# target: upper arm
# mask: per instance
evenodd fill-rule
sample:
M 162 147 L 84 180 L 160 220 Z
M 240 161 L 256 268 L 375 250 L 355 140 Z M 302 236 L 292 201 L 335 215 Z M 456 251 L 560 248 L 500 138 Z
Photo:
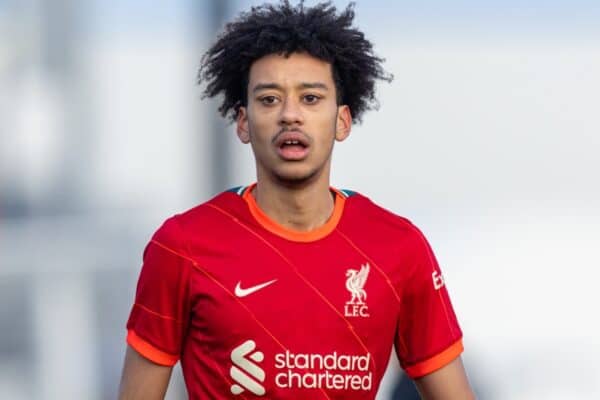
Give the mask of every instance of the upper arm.
M 119 400 L 145 400 L 164 399 L 173 367 L 156 364 L 142 356 L 128 345 L 126 353 L 119 393 Z
M 421 395 L 424 400 L 469 400 L 476 399 L 470 387 L 464 367 L 461 358 L 458 357 L 451 362 L 440 369 L 415 380 L 415 383 Z
M 170 219 L 157 231 L 144 251 L 143 264 L 138 281 L 134 303 L 127 324 L 127 349 L 121 382 L 120 399 L 163 399 L 173 367 L 180 358 L 190 318 L 189 285 L 191 272 L 189 259 L 181 249 L 185 247 L 182 243 L 182 235 L 175 220 Z
M 463 350 L 462 333 L 452 306 L 448 292 L 439 266 L 431 248 L 422 234 L 417 230 L 410 243 L 413 255 L 408 264 L 412 266 L 412 272 L 403 289 L 402 298 L 402 308 L 399 316 L 396 343 L 396 347 L 401 364 L 408 376 L 415 380 L 416 385 L 424 400 L 471 400 L 475 398 L 471 390 L 460 356 Z
M 408 376 L 414 379 L 427 375 L 445 366 L 458 357 L 463 352 L 462 333 L 452 306 L 448 292 L 439 266 L 431 248 L 422 234 L 415 228 L 413 234 L 405 240 L 406 254 L 407 275 L 401 287 L 401 304 L 397 322 L 396 341 L 396 350 L 401 364 Z

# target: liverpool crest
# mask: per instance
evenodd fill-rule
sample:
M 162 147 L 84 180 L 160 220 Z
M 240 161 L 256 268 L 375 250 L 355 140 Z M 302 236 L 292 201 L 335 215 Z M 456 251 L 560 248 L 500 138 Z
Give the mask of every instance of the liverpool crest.
M 368 317 L 368 307 L 366 303 L 367 293 L 364 288 L 370 269 L 370 265 L 367 263 L 362 265 L 360 270 L 348 269 L 346 273 L 347 280 L 346 281 L 346 289 L 350 292 L 351 296 L 350 300 L 345 303 L 345 317 Z

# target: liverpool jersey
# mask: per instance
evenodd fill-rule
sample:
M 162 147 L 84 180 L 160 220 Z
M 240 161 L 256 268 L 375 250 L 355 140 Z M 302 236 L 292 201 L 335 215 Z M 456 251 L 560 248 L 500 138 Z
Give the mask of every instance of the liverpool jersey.
M 143 356 L 158 364 L 171 366 L 180 360 L 190 399 L 256 398 L 285 399 L 374 399 L 393 345 L 402 367 L 412 379 L 428 374 L 448 364 L 462 352 L 462 335 L 435 257 L 423 234 L 407 220 L 385 210 L 358 193 L 332 189 L 335 196 L 334 211 L 326 224 L 311 232 L 292 231 L 279 225 L 263 213 L 254 200 L 249 186 L 225 192 L 203 204 L 167 220 L 156 232 L 145 250 L 134 304 L 127 325 L 127 343 Z

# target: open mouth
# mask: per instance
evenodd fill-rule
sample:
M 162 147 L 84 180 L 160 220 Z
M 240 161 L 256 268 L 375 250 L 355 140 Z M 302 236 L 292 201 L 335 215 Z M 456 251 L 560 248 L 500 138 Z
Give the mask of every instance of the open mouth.
M 307 147 L 307 146 L 300 141 L 298 140 L 286 140 L 279 146 L 282 148 L 286 148 L 303 149 Z
M 309 142 L 303 133 L 294 131 L 283 132 L 276 140 L 275 145 L 277 146 L 280 157 L 287 160 L 301 160 L 308 154 Z

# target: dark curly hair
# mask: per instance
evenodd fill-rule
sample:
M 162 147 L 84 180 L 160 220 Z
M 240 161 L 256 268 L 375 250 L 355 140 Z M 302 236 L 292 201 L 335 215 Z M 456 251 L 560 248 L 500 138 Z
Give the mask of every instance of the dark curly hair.
M 219 108 L 221 115 L 235 121 L 239 112 L 239 108 L 247 105 L 247 93 L 250 67 L 257 59 L 270 54 L 281 54 L 287 56 L 294 52 L 305 52 L 332 65 L 332 73 L 336 88 L 338 104 L 348 105 L 352 114 L 353 121 L 360 121 L 364 111 L 377 107 L 375 95 L 375 80 L 391 81 L 393 77 L 384 70 L 381 65 L 384 60 L 374 55 L 372 43 L 364 38 L 364 34 L 352 26 L 354 15 L 354 3 L 350 3 L 338 16 L 337 10 L 329 1 L 310 7 L 305 7 L 302 0 L 297 6 L 293 6 L 286 0 L 276 5 L 266 4 L 252 8 L 249 12 L 242 13 L 237 20 L 227 24 L 223 33 L 219 36 L 217 42 L 203 55 L 198 76 L 198 83 L 207 83 L 203 97 L 214 97 L 223 92 L 224 98 Z

